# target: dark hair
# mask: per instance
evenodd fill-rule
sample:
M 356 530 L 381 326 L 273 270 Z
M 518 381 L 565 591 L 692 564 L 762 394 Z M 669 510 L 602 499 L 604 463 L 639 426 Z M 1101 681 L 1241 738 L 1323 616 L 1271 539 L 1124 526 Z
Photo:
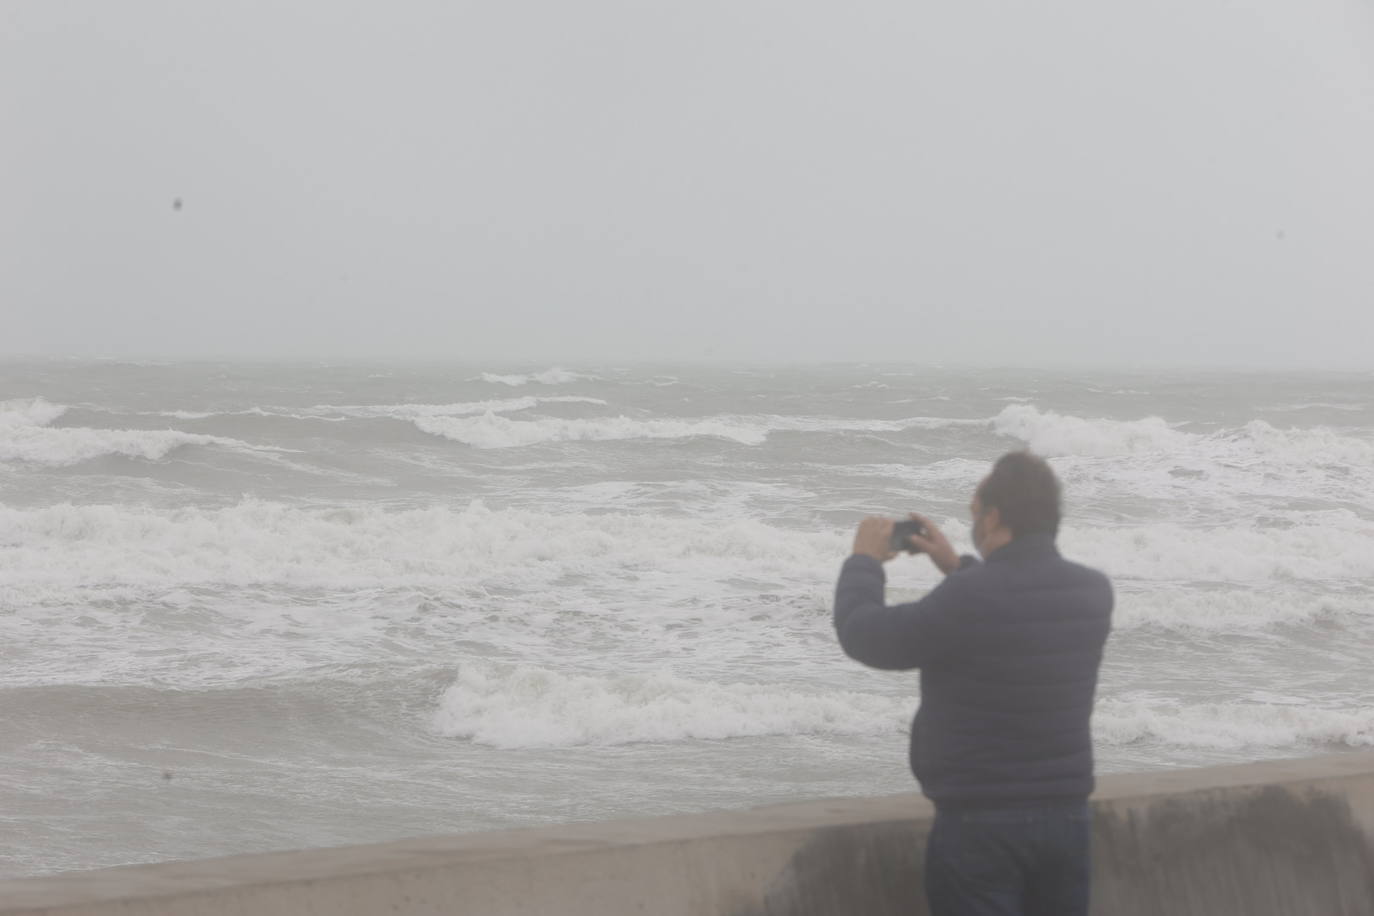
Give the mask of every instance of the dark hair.
M 1007 453 L 995 463 L 992 471 L 978 488 L 977 495 L 983 511 L 998 508 L 1002 524 L 1010 529 L 1013 537 L 1037 533 L 1057 534 L 1061 517 L 1060 485 L 1053 471 L 1045 460 L 1027 451 Z

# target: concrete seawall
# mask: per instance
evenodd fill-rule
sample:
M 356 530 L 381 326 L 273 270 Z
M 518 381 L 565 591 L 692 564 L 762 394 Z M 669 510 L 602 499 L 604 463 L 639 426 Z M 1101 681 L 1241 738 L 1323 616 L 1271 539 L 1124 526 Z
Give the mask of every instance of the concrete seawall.
M 931 808 L 914 795 L 816 801 L 739 811 L 417 839 L 381 844 L 108 869 L 0 882 L 0 916 L 473 916 L 621 916 L 876 916 L 925 914 L 919 869 Z M 1346 916 L 1374 914 L 1374 752 L 1102 778 L 1095 802 L 1095 913 L 1104 916 Z

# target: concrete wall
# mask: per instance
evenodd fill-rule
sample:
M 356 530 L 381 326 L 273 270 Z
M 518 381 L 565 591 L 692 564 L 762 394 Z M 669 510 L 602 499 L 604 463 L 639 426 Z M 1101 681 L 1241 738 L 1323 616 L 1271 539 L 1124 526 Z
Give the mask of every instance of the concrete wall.
M 0 882 L 1 916 L 387 916 L 527 916 L 535 913 L 562 916 L 873 916 L 925 914 L 919 865 L 932 811 L 916 794 L 887 797 L 815 801 L 735 812 L 610 822 L 412 840 L 376 845 L 119 868 Z M 1095 913 L 1113 916 L 1279 916 L 1374 915 L 1374 754 L 1351 753 L 1305 760 L 1103 777 L 1096 801 Z

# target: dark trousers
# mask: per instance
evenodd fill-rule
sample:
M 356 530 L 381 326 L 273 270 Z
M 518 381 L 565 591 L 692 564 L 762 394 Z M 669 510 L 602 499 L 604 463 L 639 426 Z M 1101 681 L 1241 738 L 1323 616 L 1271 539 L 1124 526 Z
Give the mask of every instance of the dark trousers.
M 1087 803 L 950 810 L 938 812 L 928 840 L 925 870 L 925 885 L 931 916 L 1087 916 L 1089 903 L 1091 826 Z

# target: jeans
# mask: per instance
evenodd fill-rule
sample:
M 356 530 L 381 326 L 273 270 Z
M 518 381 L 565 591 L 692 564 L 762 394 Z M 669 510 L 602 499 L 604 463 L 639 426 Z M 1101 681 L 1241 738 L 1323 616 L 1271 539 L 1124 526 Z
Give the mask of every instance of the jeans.
M 1014 807 L 983 808 L 938 812 L 928 840 L 925 870 L 925 885 L 931 916 L 1087 916 L 1089 906 L 1091 825 L 1087 803 Z

